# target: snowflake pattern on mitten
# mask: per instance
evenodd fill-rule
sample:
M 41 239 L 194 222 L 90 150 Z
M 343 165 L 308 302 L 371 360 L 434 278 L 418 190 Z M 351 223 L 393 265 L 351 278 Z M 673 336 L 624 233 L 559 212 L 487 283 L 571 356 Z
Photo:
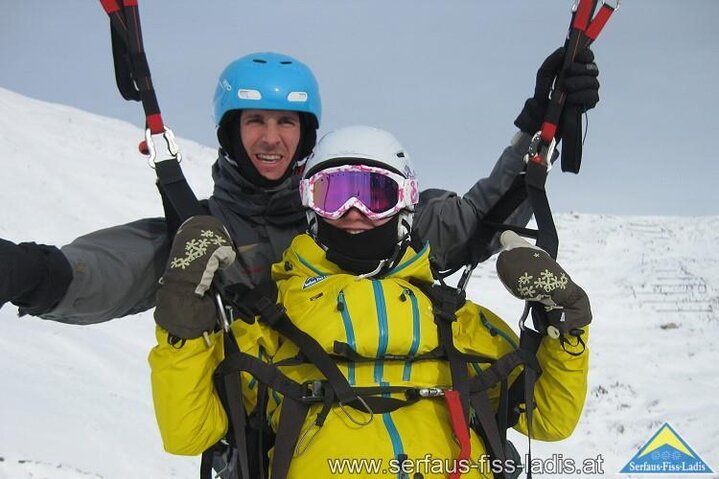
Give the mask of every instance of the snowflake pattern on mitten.
M 568 279 L 563 272 L 558 276 L 553 273 L 550 270 L 546 269 L 539 273 L 539 277 L 535 279 L 533 276 L 526 272 L 518 278 L 517 285 L 517 291 L 521 298 L 529 300 L 537 300 L 550 297 L 550 293 L 555 290 L 560 289 L 565 290 L 568 284 Z
M 186 269 L 194 261 L 204 256 L 208 252 L 208 247 L 212 245 L 217 246 L 221 246 L 227 243 L 226 239 L 211 230 L 202 230 L 200 235 L 201 239 L 190 239 L 185 245 L 185 257 L 174 257 L 170 264 L 170 268 L 177 269 Z

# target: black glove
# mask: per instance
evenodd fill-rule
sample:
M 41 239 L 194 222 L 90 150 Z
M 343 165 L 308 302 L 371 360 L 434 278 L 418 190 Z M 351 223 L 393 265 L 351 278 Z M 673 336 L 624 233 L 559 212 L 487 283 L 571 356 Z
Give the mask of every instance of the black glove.
M 21 308 L 21 312 L 26 314 L 37 315 L 45 313 L 55 307 L 65 294 L 69 285 L 73 278 L 72 267 L 62 252 L 56 246 L 42 245 L 34 243 L 24 243 L 16 244 L 6 240 L 0 239 L 0 306 L 9 301 Z
M 515 297 L 528 301 L 536 301 L 542 303 L 547 311 L 559 310 L 563 313 L 555 324 L 551 324 L 555 329 L 546 332 L 555 336 L 569 334 L 586 326 L 592 321 L 592 315 L 589 300 L 584 290 L 574 283 L 562 267 L 543 250 L 527 242 L 512 231 L 506 231 L 499 237 L 504 250 L 498 256 L 496 267 L 499 279 Z
M 594 53 L 587 47 L 577 54 L 574 61 L 567 70 L 563 86 L 566 97 L 563 111 L 559 122 L 556 136 L 560 138 L 566 129 L 577 129 L 582 114 L 595 106 L 599 100 L 599 93 L 598 68 L 594 61 Z M 540 130 L 549 102 L 549 97 L 555 78 L 561 69 L 564 57 L 564 48 L 559 48 L 552 53 L 542 64 L 537 73 L 534 96 L 526 101 L 524 107 L 514 122 L 517 127 L 524 132 L 532 135 Z
M 190 339 L 202 336 L 204 332 L 213 331 L 218 319 L 213 298 L 205 294 L 209 289 L 216 271 L 225 268 L 234 262 L 236 254 L 228 232 L 220 221 L 210 216 L 194 216 L 180 226 L 173 242 L 167 267 L 161 279 L 157 297 L 157 304 L 154 315 L 157 324 L 166 330 L 173 336 L 183 339 Z

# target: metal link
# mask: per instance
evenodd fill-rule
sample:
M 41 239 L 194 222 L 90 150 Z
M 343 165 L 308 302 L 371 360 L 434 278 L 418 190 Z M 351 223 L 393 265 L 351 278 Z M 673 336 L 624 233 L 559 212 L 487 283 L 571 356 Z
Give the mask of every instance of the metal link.
M 524 162 L 527 163 L 531 162 L 540 163 L 534 158 L 540 158 L 545 166 L 548 172 L 553 168 L 552 158 L 556 149 L 556 138 L 553 138 L 549 145 L 544 145 L 541 139 L 541 129 L 532 138 L 527 153 L 524 157 Z
M 149 157 L 148 159 L 148 163 L 151 168 L 155 169 L 156 163 L 173 159 L 181 163 L 182 158 L 172 130 L 165 126 L 165 130 L 162 136 L 166 146 L 170 157 L 159 160 L 157 160 L 157 152 L 151 131 L 148 127 L 145 132 L 145 145 L 147 149 Z

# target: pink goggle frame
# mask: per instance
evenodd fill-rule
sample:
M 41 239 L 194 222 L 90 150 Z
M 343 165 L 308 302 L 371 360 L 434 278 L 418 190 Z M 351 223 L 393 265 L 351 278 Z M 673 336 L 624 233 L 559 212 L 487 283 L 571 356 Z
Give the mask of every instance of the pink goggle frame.
M 322 170 L 308 178 L 302 180 L 300 184 L 300 192 L 303 206 L 310 208 L 322 217 L 333 220 L 341 218 L 349 209 L 354 207 L 371 219 L 375 220 L 391 217 L 403 209 L 412 209 L 419 199 L 419 187 L 416 178 L 405 178 L 400 175 L 381 168 L 357 164 L 333 167 Z M 353 193 L 351 187 L 363 182 L 364 178 L 365 188 L 372 188 L 365 183 L 374 184 L 391 179 L 396 185 L 396 189 L 381 188 L 376 191 L 365 191 Z M 372 204 L 368 205 L 359 196 L 372 197 L 378 197 L 382 204 L 381 211 L 376 211 L 371 208 Z M 387 197 L 391 194 L 397 198 Z M 328 208 L 328 204 L 336 206 Z

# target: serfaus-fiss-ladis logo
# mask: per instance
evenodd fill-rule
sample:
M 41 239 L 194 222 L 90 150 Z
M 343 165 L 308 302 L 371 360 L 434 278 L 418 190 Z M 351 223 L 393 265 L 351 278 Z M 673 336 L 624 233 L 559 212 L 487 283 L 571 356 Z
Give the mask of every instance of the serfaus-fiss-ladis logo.
M 708 474 L 714 472 L 679 435 L 668 423 L 664 423 L 660 428 L 639 450 L 636 454 L 619 473 L 648 474 Z

